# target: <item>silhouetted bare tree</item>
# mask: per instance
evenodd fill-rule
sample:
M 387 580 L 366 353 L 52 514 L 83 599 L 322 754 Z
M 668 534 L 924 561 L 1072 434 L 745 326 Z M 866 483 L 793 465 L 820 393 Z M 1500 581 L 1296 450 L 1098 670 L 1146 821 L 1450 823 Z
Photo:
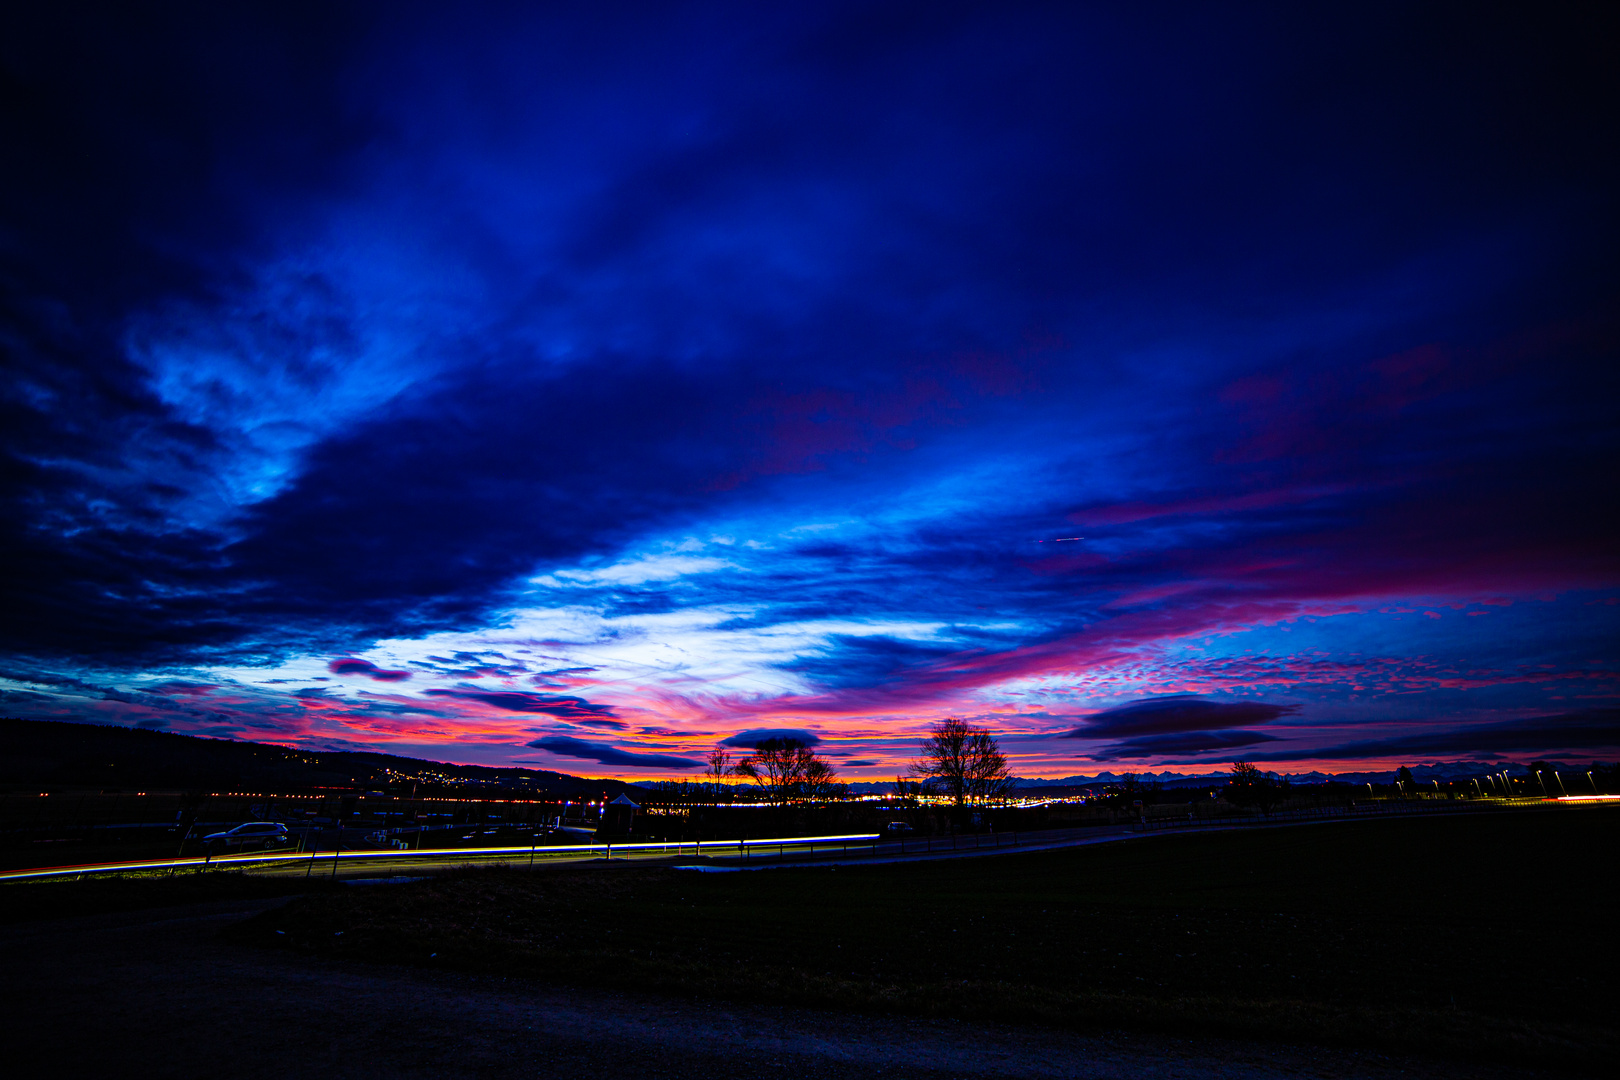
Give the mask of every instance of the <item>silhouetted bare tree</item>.
M 730 802 L 734 795 L 734 789 L 724 781 L 737 774 L 737 767 L 733 764 L 731 754 L 723 748 L 717 747 L 706 757 L 707 767 L 705 771 L 706 782 L 709 792 L 716 798 Z
M 780 803 L 831 798 L 840 795 L 844 789 L 830 764 L 816 754 L 806 741 L 790 738 L 772 738 L 760 742 L 752 754 L 737 763 L 735 772 L 754 781 L 771 801 Z
M 920 757 L 911 767 L 912 773 L 950 796 L 959 807 L 967 801 L 980 801 L 1004 795 L 1012 789 L 1014 781 L 998 743 L 988 730 L 972 726 L 959 718 L 948 718 L 934 726 L 928 738 L 924 740 Z

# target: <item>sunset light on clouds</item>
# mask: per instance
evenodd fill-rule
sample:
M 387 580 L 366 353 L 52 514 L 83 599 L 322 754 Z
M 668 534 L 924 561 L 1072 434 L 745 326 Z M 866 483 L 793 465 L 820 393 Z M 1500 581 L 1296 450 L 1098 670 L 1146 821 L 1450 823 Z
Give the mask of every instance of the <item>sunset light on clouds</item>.
M 1020 777 L 1223 768 L 1235 758 L 1325 772 L 1438 760 L 1611 759 L 1620 751 L 1620 549 L 1616 540 L 1617 244 L 1614 74 L 1572 25 L 1452 24 L 1405 6 L 1323 13 L 1258 8 L 1164 20 L 1131 7 L 584 7 L 206 9 L 149 20 L 115 14 L 89 39 L 41 13 L 0 45 L 16 93 L 5 116 L 3 477 L 6 601 L 0 694 L 4 714 L 621 777 L 695 777 L 712 748 L 763 731 L 803 732 L 848 780 L 892 779 L 931 723 L 956 715 L 993 728 Z M 1590 63 L 1550 62 L 1552 43 Z

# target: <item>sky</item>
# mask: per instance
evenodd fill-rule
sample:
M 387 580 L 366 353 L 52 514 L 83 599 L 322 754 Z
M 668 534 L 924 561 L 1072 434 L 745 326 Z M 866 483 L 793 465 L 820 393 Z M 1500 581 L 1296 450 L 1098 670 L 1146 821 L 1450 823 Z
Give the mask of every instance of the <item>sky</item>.
M 5 714 L 628 778 L 696 778 L 717 746 L 742 754 L 773 734 L 807 738 L 851 781 L 894 778 L 931 724 L 954 715 L 994 731 L 1020 777 L 1225 768 L 1234 760 L 1332 772 L 1434 762 L 1620 757 L 1620 362 L 1616 29 L 1589 5 L 1488 14 L 1475 5 L 600 4 L 15 5 L 3 16 L 0 133 L 0 568 L 0 708 Z

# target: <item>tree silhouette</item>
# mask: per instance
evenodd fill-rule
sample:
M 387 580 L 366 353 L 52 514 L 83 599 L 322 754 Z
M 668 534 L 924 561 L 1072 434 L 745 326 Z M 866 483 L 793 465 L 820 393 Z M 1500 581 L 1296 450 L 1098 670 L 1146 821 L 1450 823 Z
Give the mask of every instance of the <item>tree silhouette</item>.
M 1283 800 L 1287 791 L 1287 784 L 1269 775 L 1250 762 L 1235 762 L 1232 767 L 1229 781 L 1223 795 L 1229 803 L 1240 807 L 1257 806 L 1266 814 Z
M 741 760 L 735 767 L 735 772 L 754 781 L 771 801 L 783 804 L 793 801 L 824 799 L 838 796 L 843 788 L 830 764 L 815 753 L 806 741 L 789 738 L 772 738 L 760 742 L 751 755 Z
M 724 798 L 729 802 L 735 794 L 725 780 L 738 772 L 732 761 L 731 754 L 723 748 L 717 746 L 706 758 L 707 766 L 705 774 L 709 791 L 715 798 Z
M 948 718 L 934 726 L 928 738 L 923 741 L 921 756 L 911 767 L 912 774 L 923 778 L 927 784 L 943 790 L 959 807 L 969 800 L 980 801 L 1004 795 L 1012 789 L 1014 780 L 997 742 L 988 730 L 971 726 L 959 718 Z

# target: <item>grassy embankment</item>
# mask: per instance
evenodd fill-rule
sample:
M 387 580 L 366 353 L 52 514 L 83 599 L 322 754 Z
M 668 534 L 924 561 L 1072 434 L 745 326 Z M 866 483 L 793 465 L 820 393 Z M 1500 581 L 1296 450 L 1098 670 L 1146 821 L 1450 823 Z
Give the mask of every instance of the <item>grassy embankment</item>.
M 0 883 L 0 924 L 75 917 L 207 903 L 263 900 L 344 888 L 327 881 L 257 876 L 230 870 L 188 870 L 173 874 L 157 871 L 102 876 L 80 881 L 66 878 Z
M 1367 822 L 1141 840 L 1072 851 L 905 865 L 719 874 L 653 869 L 470 872 L 401 886 L 333 890 L 304 897 L 239 929 L 246 939 L 334 956 L 531 976 L 548 981 L 767 1002 L 1008 1020 L 1060 1026 L 1306 1040 L 1599 1069 L 1620 1046 L 1606 982 L 1614 969 L 1618 811 L 1584 811 Z

